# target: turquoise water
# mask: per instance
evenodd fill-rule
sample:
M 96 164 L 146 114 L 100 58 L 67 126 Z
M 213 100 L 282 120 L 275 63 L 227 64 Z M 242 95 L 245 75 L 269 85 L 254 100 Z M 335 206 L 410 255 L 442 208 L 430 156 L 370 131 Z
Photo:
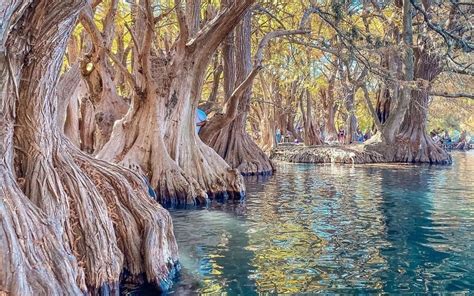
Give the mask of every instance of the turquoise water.
M 278 173 L 265 181 L 247 180 L 248 195 L 246 201 L 238 204 L 219 204 L 209 209 L 172 211 L 183 270 L 171 293 L 177 295 L 202 294 L 253 295 L 257 294 L 296 293 L 383 293 L 398 294 L 402 293 L 465 292 L 474 291 L 474 153 L 453 153 L 454 166 L 442 167 L 395 165 L 373 165 L 355 166 L 290 164 L 280 165 Z

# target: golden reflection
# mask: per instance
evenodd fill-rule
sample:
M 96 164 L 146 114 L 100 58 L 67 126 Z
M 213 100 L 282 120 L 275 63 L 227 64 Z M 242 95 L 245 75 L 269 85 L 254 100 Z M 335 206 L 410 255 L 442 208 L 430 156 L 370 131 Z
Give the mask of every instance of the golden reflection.
M 369 187 L 364 184 L 351 184 L 342 180 L 347 180 L 357 174 L 368 174 L 367 170 L 357 170 L 352 167 L 336 165 L 307 168 L 315 173 L 296 174 L 280 183 L 269 182 L 265 187 L 265 193 L 259 196 L 259 207 L 249 208 L 248 219 L 252 222 L 248 231 L 250 248 L 255 254 L 251 264 L 256 268 L 254 277 L 259 292 L 282 293 L 287 294 L 325 290 L 333 284 L 335 289 L 339 283 L 345 282 L 347 287 L 352 282 L 364 282 L 364 286 L 378 290 L 382 285 L 382 281 L 375 274 L 379 266 L 386 263 L 380 251 L 381 247 L 389 245 L 383 240 L 385 229 L 383 215 L 380 210 L 381 198 L 375 199 L 371 196 L 376 188 L 380 189 L 380 176 L 363 176 L 362 179 L 373 179 Z M 318 180 L 317 173 L 331 176 L 330 182 L 325 183 Z M 354 258 L 360 248 L 364 248 L 359 258 Z M 291 188 L 291 192 L 286 192 L 286 188 Z

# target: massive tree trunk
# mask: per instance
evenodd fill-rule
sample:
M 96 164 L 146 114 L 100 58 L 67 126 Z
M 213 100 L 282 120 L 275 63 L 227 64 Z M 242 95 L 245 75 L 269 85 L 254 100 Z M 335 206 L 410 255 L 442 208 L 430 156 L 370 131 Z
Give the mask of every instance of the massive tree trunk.
M 320 145 L 324 144 L 324 143 L 321 137 L 320 131 L 320 127 L 317 121 L 314 117 L 312 110 L 312 97 L 310 91 L 306 88 L 306 113 L 302 107 L 302 111 L 304 124 L 304 143 L 309 146 Z M 300 105 L 303 106 L 302 101 Z
M 63 294 L 80 295 L 85 288 L 83 275 L 78 267 L 77 262 L 68 245 L 63 243 L 62 233 L 54 222 L 35 206 L 29 198 L 22 192 L 21 183 L 17 182 L 14 170 L 14 158 L 13 139 L 15 120 L 15 94 L 12 90 L 17 82 L 20 75 L 20 69 L 11 67 L 11 55 L 7 54 L 6 41 L 13 24 L 17 22 L 22 14 L 27 10 L 29 2 L 15 1 L 7 5 L 0 5 L 3 25 L 0 29 L 0 185 L 0 294 L 15 295 L 58 295 Z
M 79 104 L 78 97 L 82 95 L 81 82 L 81 76 L 79 66 L 79 64 L 75 64 L 63 74 L 58 82 L 57 91 L 58 109 L 57 122 L 59 129 L 64 131 L 64 133 L 68 138 L 76 147 L 80 147 L 79 120 Z
M 144 74 L 142 78 L 146 86 L 143 91 L 138 91 L 126 116 L 115 124 L 111 139 L 98 154 L 99 158 L 115 161 L 143 172 L 151 179 L 151 185 L 157 189 L 160 202 L 167 204 L 193 204 L 206 202 L 207 198 L 206 194 L 213 198 L 219 197 L 240 199 L 244 193 L 244 184 L 239 172 L 228 165 L 215 151 L 200 140 L 195 131 L 195 115 L 202 89 L 205 72 L 213 53 L 228 33 L 232 31 L 246 10 L 255 0 L 246 0 L 237 2 L 221 10 L 214 19 L 199 31 L 189 24 L 200 23 L 187 20 L 179 3 L 176 8 L 180 32 L 178 39 L 170 52 L 163 56 L 156 54 L 153 59 L 153 72 L 150 64 L 150 54 L 153 35 L 153 17 L 150 3 L 146 0 L 139 12 L 144 14 L 141 18 L 146 20 L 147 27 L 140 55 L 141 70 Z M 196 5 L 196 1 L 189 1 L 186 5 Z
M 356 134 L 357 134 L 358 123 L 357 118 L 355 114 L 354 97 L 355 95 L 353 91 L 349 91 L 347 99 L 346 97 L 346 110 L 348 111 L 348 115 L 346 120 L 345 129 L 346 134 L 345 135 L 345 144 L 348 144 L 357 143 L 357 138 Z
M 394 157 L 394 161 L 401 162 L 418 162 L 438 164 L 446 164 L 451 163 L 451 156 L 438 144 L 434 143 L 430 136 L 426 132 L 429 103 L 429 89 L 411 90 L 411 101 L 396 141 L 396 149 Z M 431 82 L 440 74 L 442 69 L 440 57 L 435 53 L 424 47 L 417 48 L 415 56 L 415 79 L 420 79 Z
M 330 79 L 328 88 L 322 88 L 320 91 L 320 95 L 322 99 L 323 105 L 325 112 L 325 119 L 324 130 L 325 134 L 324 137 L 324 141 L 328 142 L 329 141 L 337 141 L 338 137 L 338 133 L 335 124 L 335 120 L 337 107 L 334 101 L 334 80 Z
M 150 282 L 166 288 L 177 261 L 177 249 L 169 213 L 149 198 L 144 184 L 138 175 L 123 168 L 86 156 L 70 143 L 58 128 L 56 87 L 67 41 L 75 24 L 79 11 L 86 2 L 78 0 L 38 1 L 33 3 L 18 1 L 1 8 L 7 16 L 1 41 L 1 60 L 9 60 L 1 63 L 2 76 L 0 114 L 0 177 L 2 186 L 0 204 L 3 233 L 7 237 L 0 242 L 10 242 L 0 249 L 0 258 L 4 268 L 0 274 L 0 290 L 15 295 L 37 295 L 92 294 L 101 293 L 105 295 L 118 293 L 118 284 L 122 270 L 127 270 L 133 280 L 143 275 Z
M 218 115 L 224 118 L 212 118 L 206 127 L 205 125 L 200 134 L 201 139 L 212 148 L 229 163 L 231 167 L 238 169 L 244 175 L 266 175 L 271 174 L 274 170 L 273 165 L 268 157 L 257 145 L 246 131 L 246 127 L 247 115 L 249 110 L 252 87 L 245 84 L 249 79 L 253 80 L 257 72 L 252 66 L 251 57 L 251 13 L 247 12 L 235 33 L 235 40 L 226 39 L 226 47 L 235 48 L 235 52 L 229 52 L 226 50 L 224 56 L 224 68 L 225 94 L 228 99 L 227 110 L 226 114 Z M 241 93 L 236 88 L 236 84 L 245 88 Z
M 427 111 L 429 103 L 429 88 L 423 87 L 415 89 L 405 84 L 400 90 L 398 86 L 394 86 L 391 90 L 382 88 L 379 92 L 377 110 L 373 110 L 369 101 L 366 88 L 366 100 L 373 116 L 380 137 L 374 137 L 367 149 L 379 151 L 388 161 L 418 163 L 451 164 L 451 156 L 440 147 L 436 145 L 426 133 Z M 412 12 L 413 8 L 411 2 L 407 0 L 403 2 L 403 38 L 405 49 L 403 79 L 408 83 L 419 80 L 429 84 L 438 76 L 442 69 L 440 58 L 433 49 L 430 39 L 420 38 L 416 48 L 413 44 Z M 391 73 L 395 73 L 397 80 L 401 75 L 401 68 L 397 62 L 401 60 L 397 52 L 389 51 L 382 62 L 389 67 Z M 394 36 L 398 35 L 395 29 Z
M 113 125 L 115 121 L 122 118 L 128 110 L 128 104 L 122 97 L 118 95 L 116 86 L 113 77 L 113 69 L 110 65 L 107 52 L 111 47 L 115 32 L 115 16 L 117 12 L 118 0 L 111 0 L 109 8 L 103 22 L 103 28 L 102 33 L 97 27 L 93 18 L 93 12 L 89 5 L 81 14 L 81 21 L 90 38 L 92 44 L 90 52 L 86 54 L 81 63 L 81 72 L 88 89 L 88 97 L 84 98 L 83 103 L 87 105 L 86 110 L 83 115 L 83 129 L 89 131 L 82 136 L 84 136 L 82 149 L 90 153 L 95 153 L 99 151 L 109 139 L 112 132 Z

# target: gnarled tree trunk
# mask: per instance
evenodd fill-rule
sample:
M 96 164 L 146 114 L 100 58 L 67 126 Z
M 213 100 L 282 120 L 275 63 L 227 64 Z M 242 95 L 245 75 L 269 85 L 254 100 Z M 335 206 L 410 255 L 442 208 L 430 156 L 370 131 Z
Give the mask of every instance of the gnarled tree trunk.
M 320 95 L 322 99 L 323 105 L 325 112 L 325 116 L 324 133 L 325 131 L 324 140 L 325 142 L 337 141 L 338 137 L 338 133 L 335 124 L 335 120 L 337 107 L 334 101 L 334 80 L 330 79 L 328 88 L 322 88 L 320 91 Z
M 128 109 L 128 104 L 117 92 L 117 87 L 113 78 L 113 69 L 109 64 L 107 51 L 111 48 L 116 26 L 114 22 L 119 0 L 111 0 L 109 8 L 103 22 L 103 32 L 99 31 L 94 21 L 92 9 L 89 6 L 84 9 L 81 15 L 81 21 L 90 38 L 92 44 L 91 50 L 81 62 L 81 72 L 88 89 L 88 97 L 83 98 L 83 104 L 86 104 L 83 115 L 83 128 L 88 133 L 83 133 L 83 144 L 82 149 L 90 153 L 97 153 L 105 144 L 109 139 L 112 132 L 113 124 L 124 116 Z
M 63 74 L 58 82 L 57 91 L 58 109 L 57 122 L 59 129 L 64 131 L 64 133 L 68 138 L 76 147 L 80 147 L 79 118 L 79 103 L 78 98 L 81 94 L 81 76 L 79 66 L 79 64 L 75 64 Z
M 382 89 L 379 93 L 378 111 L 372 110 L 366 91 L 366 100 L 373 115 L 380 137 L 374 137 L 367 149 L 379 151 L 388 161 L 418 163 L 451 164 L 451 156 L 439 146 L 438 147 L 426 133 L 427 111 L 429 100 L 429 90 L 425 88 L 413 89 L 405 85 L 400 91 L 396 85 L 393 90 Z M 420 39 L 414 55 L 412 17 L 413 4 L 409 1 L 403 1 L 403 35 L 405 47 L 404 68 L 404 79 L 408 82 L 419 80 L 430 83 L 438 76 L 442 69 L 440 58 L 432 48 L 429 39 Z M 400 60 L 396 52 L 389 51 L 382 62 L 397 76 L 401 76 L 401 69 L 397 62 Z M 397 98 L 395 107 L 393 105 L 393 98 Z
M 396 149 L 393 160 L 399 162 L 403 162 L 443 164 L 447 164 L 451 163 L 451 157 L 439 144 L 435 143 L 427 133 L 426 128 L 429 103 L 429 95 L 427 89 L 411 90 L 411 101 L 396 141 Z M 441 62 L 440 58 L 436 53 L 432 53 L 427 49 L 423 47 L 417 49 L 415 56 L 415 79 L 421 79 L 431 82 L 441 73 Z
M 154 55 L 153 72 L 150 65 L 151 42 L 153 35 L 153 17 L 149 1 L 144 1 L 145 5 L 139 11 L 146 12 L 142 19 L 146 19 L 147 27 L 140 55 L 145 90 L 139 91 L 126 116 L 120 121 L 116 123 L 110 140 L 98 154 L 99 158 L 115 161 L 143 172 L 151 179 L 151 185 L 157 189 L 160 202 L 167 204 L 193 204 L 207 202 L 206 194 L 212 197 L 228 197 L 240 199 L 244 193 L 244 184 L 239 172 L 228 165 L 215 151 L 200 140 L 195 131 L 195 114 L 202 88 L 206 68 L 215 50 L 229 32 L 235 27 L 246 10 L 255 0 L 246 0 L 237 2 L 222 9 L 212 21 L 198 32 L 196 26 L 199 22 L 187 20 L 181 5 L 177 5 L 176 10 L 180 28 L 180 35 L 172 51 L 164 56 Z M 198 5 L 199 1 L 188 1 L 186 5 Z
M 271 174 L 274 170 L 273 165 L 268 157 L 257 145 L 246 131 L 246 120 L 250 105 L 251 91 L 251 83 L 241 92 L 235 91 L 236 83 L 241 87 L 245 84 L 246 80 L 251 79 L 258 73 L 252 69 L 251 56 L 251 15 L 248 11 L 235 33 L 235 40 L 226 40 L 228 46 L 235 47 L 235 57 L 233 52 L 224 54 L 224 79 L 226 87 L 225 90 L 226 95 L 229 99 L 227 107 L 227 114 L 217 115 L 225 118 L 212 118 L 207 126 L 204 126 L 200 134 L 201 139 L 212 148 L 229 163 L 231 167 L 238 169 L 244 175 L 266 175 Z M 238 107 L 233 105 L 238 103 Z
M 304 143 L 309 146 L 319 145 L 323 145 L 324 143 L 321 137 L 320 131 L 320 127 L 317 121 L 314 117 L 312 110 L 312 97 L 308 88 L 305 92 L 306 94 L 306 115 L 302 106 L 302 110 L 304 125 Z
M 0 257 L 6 268 L 0 272 L 0 290 L 15 295 L 109 294 L 118 294 L 118 283 L 123 270 L 127 270 L 133 280 L 142 277 L 166 289 L 177 262 L 177 249 L 169 213 L 148 197 L 146 188 L 139 176 L 123 168 L 91 158 L 81 152 L 64 137 L 57 124 L 57 97 L 55 91 L 67 41 L 76 22 L 78 14 L 85 2 L 78 0 L 38 1 L 33 3 L 18 1 L 6 6 L 6 13 L 15 11 L 14 20 L 7 21 L 1 40 L 7 50 L 0 50 L 2 57 L 8 59 L 8 84 L 2 83 L 0 109 L 0 178 L 2 182 L 0 207 L 3 230 L 9 243 L 0 249 Z M 14 272 L 8 267 L 15 266 Z

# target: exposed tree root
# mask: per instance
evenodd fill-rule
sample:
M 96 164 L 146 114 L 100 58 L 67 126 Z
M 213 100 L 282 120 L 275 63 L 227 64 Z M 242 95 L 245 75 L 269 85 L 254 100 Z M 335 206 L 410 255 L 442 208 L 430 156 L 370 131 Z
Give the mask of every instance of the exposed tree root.
M 205 191 L 196 180 L 188 175 L 169 155 L 164 144 L 160 123 L 158 119 L 158 114 L 151 109 L 141 105 L 137 110 L 132 108 L 126 116 L 115 124 L 111 139 L 98 154 L 97 157 L 104 160 L 114 162 L 140 173 L 145 176 L 149 177 L 151 185 L 157 193 L 157 199 L 161 204 L 169 206 L 206 204 L 208 200 L 208 196 Z M 142 129 L 146 126 L 146 130 Z
M 8 128 L 0 121 L 0 241 L 0 294 L 13 295 L 82 295 L 86 290 L 83 271 L 78 268 L 76 259 L 62 237 L 61 227 L 53 220 L 44 215 L 21 191 L 11 173 L 11 168 L 7 162 L 11 157 L 11 136 L 5 135 L 11 132 L 11 128 Z
M 227 200 L 225 199 L 239 200 L 245 196 L 245 188 L 243 179 L 239 171 L 230 167 L 228 163 L 223 159 L 210 147 L 205 144 L 194 134 L 197 148 L 187 152 L 181 152 L 181 157 L 179 161 L 180 167 L 187 168 L 187 174 L 196 180 L 208 194 L 211 199 Z
M 0 180 L 2 185 L 0 191 L 0 250 L 0 265 L 0 293 L 5 292 L 12 295 L 82 295 L 81 288 L 85 292 L 84 278 L 77 266 L 76 259 L 62 243 L 62 238 L 57 226 L 52 221 L 47 219 L 15 185 L 15 181 L 2 165 L 0 165 Z
M 275 171 L 275 167 L 267 155 L 260 149 L 243 128 L 240 128 L 240 121 L 237 120 L 229 126 L 219 131 L 217 135 L 209 140 L 209 144 L 220 156 L 224 158 L 231 167 L 237 169 L 243 176 L 256 175 L 270 175 Z
M 77 151 L 74 155 L 75 161 L 92 181 L 107 204 L 109 213 L 114 225 L 119 247 L 125 256 L 124 268 L 133 276 L 145 274 L 148 282 L 162 284 L 167 282 L 174 271 L 177 260 L 177 247 L 174 236 L 171 218 L 168 212 L 148 196 L 144 184 L 138 175 L 121 167 L 109 163 L 93 159 Z
M 43 170 L 35 170 L 34 180 L 44 180 L 35 188 L 27 181 L 27 188 L 38 190 L 45 196 L 54 196 L 59 199 L 54 203 L 38 203 L 45 212 L 64 221 L 66 233 L 73 252 L 85 274 L 85 281 L 89 291 L 104 292 L 118 291 L 118 285 L 122 271 L 126 269 L 135 280 L 144 275 L 147 281 L 156 284 L 165 290 L 170 284 L 169 277 L 173 275 L 177 260 L 177 248 L 173 232 L 172 223 L 169 213 L 149 197 L 143 181 L 138 175 L 121 167 L 91 158 L 81 152 L 70 143 L 63 143 L 61 151 L 54 156 L 52 167 L 44 164 L 44 160 L 34 166 Z M 61 217 L 61 212 L 55 210 L 66 207 L 67 214 Z M 47 184 L 56 184 L 56 188 Z M 60 206 L 50 208 L 56 204 Z
M 76 22 L 76 17 L 85 2 L 78 0 L 38 0 L 31 3 L 24 2 L 13 10 L 18 18 L 9 25 L 8 48 L 11 55 L 7 57 L 0 51 L 0 201 L 0 238 L 0 295 L 5 291 L 14 295 L 45 295 L 118 294 L 122 271 L 127 270 L 135 280 L 144 274 L 148 281 L 166 289 L 169 284 L 169 276 L 173 275 L 177 259 L 177 249 L 169 214 L 160 205 L 149 198 L 143 181 L 135 174 L 123 168 L 90 158 L 81 152 L 61 134 L 57 125 L 57 108 L 56 85 L 63 60 L 66 42 Z M 9 59 L 7 72 L 5 58 Z M 18 84 L 11 82 L 18 79 Z
M 411 132 L 399 134 L 394 145 L 387 145 L 382 143 L 376 142 L 366 146 L 366 150 L 373 151 L 377 151 L 385 156 L 385 162 L 414 163 L 424 163 L 446 165 L 452 163 L 451 155 L 440 146 L 434 143 L 430 137 L 425 132 L 411 130 Z

